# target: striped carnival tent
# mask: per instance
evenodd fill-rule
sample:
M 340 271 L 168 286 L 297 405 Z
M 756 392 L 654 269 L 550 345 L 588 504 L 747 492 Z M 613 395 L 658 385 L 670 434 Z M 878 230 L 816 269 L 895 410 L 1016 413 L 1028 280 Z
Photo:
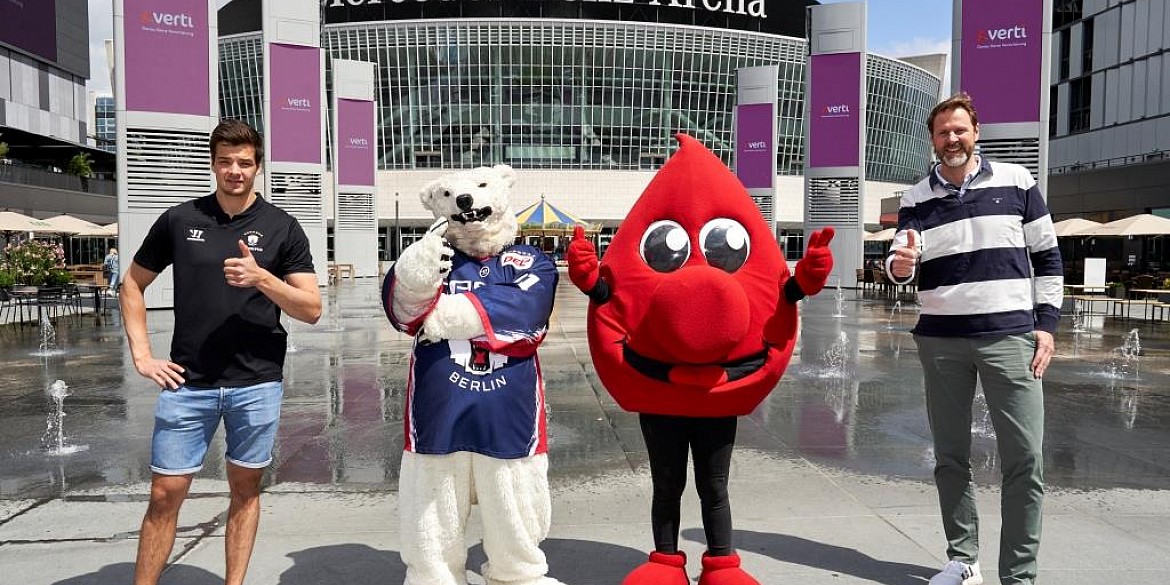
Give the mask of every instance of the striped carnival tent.
M 520 235 L 571 235 L 574 228 L 578 225 L 582 226 L 588 234 L 600 231 L 600 226 L 590 223 L 562 210 L 547 202 L 543 196 L 540 200 L 516 213 Z

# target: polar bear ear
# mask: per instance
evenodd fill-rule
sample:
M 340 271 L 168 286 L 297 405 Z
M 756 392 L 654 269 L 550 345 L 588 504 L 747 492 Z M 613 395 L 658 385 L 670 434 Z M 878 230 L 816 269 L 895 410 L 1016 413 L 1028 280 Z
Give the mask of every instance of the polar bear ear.
M 419 197 L 422 205 L 433 213 L 435 212 L 434 201 L 435 194 L 442 190 L 442 179 L 436 179 L 424 186 L 419 193 Z
M 515 183 L 517 176 L 516 172 L 510 165 L 503 164 L 493 166 L 493 170 L 499 174 L 505 181 L 508 187 L 512 187 Z

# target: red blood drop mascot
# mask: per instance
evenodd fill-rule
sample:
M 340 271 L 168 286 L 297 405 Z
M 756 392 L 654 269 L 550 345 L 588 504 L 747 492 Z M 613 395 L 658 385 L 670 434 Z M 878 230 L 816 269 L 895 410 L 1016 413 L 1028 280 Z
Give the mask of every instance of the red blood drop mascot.
M 769 226 L 740 182 L 715 155 L 690 136 L 678 134 L 680 148 L 658 172 L 621 225 L 600 264 L 593 246 L 578 228 L 567 254 L 571 281 L 591 298 L 588 316 L 588 336 L 592 358 L 601 381 L 623 409 L 638 413 L 648 452 L 654 489 L 651 518 L 655 547 L 648 560 L 628 575 L 622 585 L 688 585 L 685 554 L 677 549 L 681 496 L 686 482 L 688 453 L 692 454 L 707 544 L 698 585 L 759 585 L 742 568 L 731 542 L 732 530 L 727 481 L 738 416 L 749 414 L 777 384 L 792 354 L 798 326 L 797 301 L 822 290 L 833 264 L 828 245 L 834 234 L 832 227 L 814 233 L 792 279 Z

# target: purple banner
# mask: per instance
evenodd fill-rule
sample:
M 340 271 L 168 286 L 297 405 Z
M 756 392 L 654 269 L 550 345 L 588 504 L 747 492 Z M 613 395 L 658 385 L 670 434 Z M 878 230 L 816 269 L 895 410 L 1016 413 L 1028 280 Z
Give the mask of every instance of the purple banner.
M 267 127 L 271 146 L 270 160 L 274 162 L 291 162 L 320 164 L 322 160 L 321 96 L 321 48 L 271 43 L 269 47 L 270 110 Z
M 773 131 L 775 124 L 774 103 L 758 103 L 738 105 L 736 111 L 736 174 L 746 188 L 773 188 L 775 178 L 773 164 L 775 157 L 775 146 L 773 142 Z
M 1040 117 L 1040 92 L 1049 90 L 1041 85 L 1042 34 L 1044 14 L 1041 0 L 982 0 L 978 2 L 964 2 L 962 10 L 962 35 L 960 61 L 960 89 L 971 95 L 981 123 L 1037 122 Z
M 338 184 L 345 185 L 374 187 L 375 183 L 374 125 L 374 102 L 366 100 L 358 100 L 339 98 L 337 106 L 337 123 L 338 157 L 336 163 L 336 171 L 338 175 Z
M 208 0 L 124 0 L 125 76 L 126 106 L 127 110 L 211 116 L 209 66 Z
M 57 58 L 55 0 L 0 0 L 0 41 L 55 62 Z
M 809 159 L 806 163 L 807 168 L 859 166 L 860 162 L 860 92 L 862 57 L 859 52 L 812 55 L 811 60 L 811 78 L 809 94 L 810 107 L 809 134 Z

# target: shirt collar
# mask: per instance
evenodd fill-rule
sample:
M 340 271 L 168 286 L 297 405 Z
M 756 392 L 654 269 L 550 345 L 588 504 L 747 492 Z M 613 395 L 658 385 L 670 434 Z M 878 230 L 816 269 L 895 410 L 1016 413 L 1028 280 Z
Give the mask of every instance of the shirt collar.
M 212 192 L 209 197 L 209 209 L 218 221 L 225 223 L 250 217 L 259 212 L 260 208 L 267 204 L 261 193 L 257 193 L 255 201 L 246 209 L 233 217 L 229 217 L 220 205 L 215 192 Z
M 975 178 L 984 173 L 992 174 L 992 168 L 988 159 L 980 155 L 973 155 L 978 157 L 979 163 L 976 169 L 966 175 L 962 185 L 958 186 L 952 185 L 945 180 L 941 175 L 940 171 L 941 163 L 936 163 L 929 174 L 930 185 L 932 188 L 942 188 L 949 192 L 953 191 L 959 193 L 965 190 Z

